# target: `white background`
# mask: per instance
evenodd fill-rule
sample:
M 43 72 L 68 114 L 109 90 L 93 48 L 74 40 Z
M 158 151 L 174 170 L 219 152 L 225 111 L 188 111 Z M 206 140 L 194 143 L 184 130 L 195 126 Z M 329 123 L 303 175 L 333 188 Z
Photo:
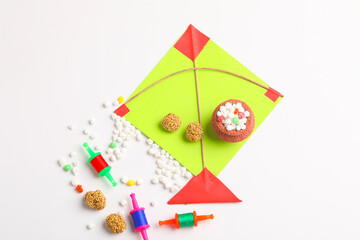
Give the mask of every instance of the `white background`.
M 106 1 L 92 0 L 0 0 L 0 145 L 1 153 L 0 170 L 0 233 L 1 239 L 141 239 L 140 234 L 134 233 L 131 226 L 121 235 L 111 235 L 104 226 L 104 219 L 110 213 L 120 211 L 119 201 L 135 190 L 140 205 L 145 207 L 151 227 L 148 232 L 150 239 L 266 239 L 270 240 L 337 239 L 359 239 L 360 209 L 359 116 L 360 3 L 356 0 L 292 1 L 285 0 L 219 1 L 161 0 L 135 1 L 111 0 Z M 103 101 L 129 96 L 182 34 L 190 22 L 274 88 L 286 96 L 218 177 L 244 202 L 239 204 L 212 204 L 177 206 L 169 206 L 165 203 L 172 195 L 158 186 L 148 183 L 154 175 L 155 162 L 146 152 L 146 142 L 132 142 L 123 160 L 114 164 L 113 174 L 117 178 L 124 175 L 144 180 L 144 186 L 133 188 L 123 186 L 113 189 L 90 171 L 80 146 L 85 138 L 80 131 L 87 127 L 99 137 L 92 143 L 108 145 L 113 127 L 109 115 L 111 111 L 101 108 Z M 75 192 L 70 183 L 72 176 L 57 165 L 58 158 L 67 156 L 72 151 L 78 151 L 77 159 L 81 162 L 79 178 L 86 190 L 102 189 L 108 198 L 108 208 L 99 212 L 91 211 L 84 206 L 81 195 Z M 215 214 L 215 220 L 200 223 L 198 228 L 177 229 L 156 227 L 157 220 L 172 218 L 175 212 L 189 212 L 197 209 L 199 214 Z M 66 126 L 74 122 L 78 127 L 75 132 L 68 131 Z M 91 116 L 98 120 L 93 128 L 86 123 Z M 85 228 L 90 221 L 97 225 L 91 232 Z M 149 207 L 149 201 L 157 201 L 157 207 Z M 139 170 L 134 167 L 139 165 L 144 166 Z M 131 210 L 129 205 L 122 210 Z

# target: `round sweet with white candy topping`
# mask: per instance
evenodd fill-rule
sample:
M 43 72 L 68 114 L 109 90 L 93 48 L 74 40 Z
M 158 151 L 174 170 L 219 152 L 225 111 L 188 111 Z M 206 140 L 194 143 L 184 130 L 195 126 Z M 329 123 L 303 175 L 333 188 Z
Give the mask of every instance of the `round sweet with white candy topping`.
M 250 114 L 247 110 L 246 112 L 240 103 L 232 104 L 230 102 L 226 102 L 225 105 L 220 107 L 218 113 L 217 111 L 217 116 L 223 116 L 217 121 L 222 121 L 222 123 L 225 127 L 227 131 L 231 131 L 234 130 L 238 131 L 246 129 L 246 125 L 245 124 Z

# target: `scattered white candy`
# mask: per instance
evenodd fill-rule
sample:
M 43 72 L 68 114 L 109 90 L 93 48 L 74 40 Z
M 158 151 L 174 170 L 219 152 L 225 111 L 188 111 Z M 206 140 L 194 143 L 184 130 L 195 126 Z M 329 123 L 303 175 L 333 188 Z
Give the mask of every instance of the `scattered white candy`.
M 171 184 L 168 182 L 167 182 L 164 184 L 164 188 L 168 190 L 171 188 Z
M 79 185 L 79 181 L 77 179 L 73 179 L 71 182 L 72 186 L 77 187 L 75 186 Z
M 89 121 L 90 126 L 91 125 L 94 125 L 96 122 L 97 121 L 93 118 L 92 117 Z
M 160 175 L 161 173 L 162 175 L 162 170 L 161 169 L 157 169 L 156 172 L 156 174 Z
M 100 151 L 101 150 L 101 146 L 97 145 L 95 145 L 94 148 L 96 151 Z
M 114 120 L 115 120 L 118 115 L 114 114 L 116 113 L 111 113 L 110 116 L 111 119 Z
M 186 178 L 189 179 L 193 176 L 192 175 L 190 172 L 186 172 L 185 175 Z
M 123 217 L 125 217 L 125 214 L 123 210 L 119 210 L 118 214 Z
M 128 200 L 124 199 L 120 201 L 120 205 L 123 207 L 127 205 L 127 201 Z
M 74 130 L 76 126 L 74 124 L 70 124 L 68 127 L 69 130 L 72 131 Z
M 64 167 L 66 165 L 66 161 L 64 159 L 60 159 L 59 158 L 58 163 L 60 166 L 60 167 Z
M 89 134 L 89 130 L 88 129 L 84 129 L 83 132 L 84 135 L 88 135 Z
M 180 178 L 180 175 L 179 174 L 175 174 L 171 177 L 175 180 L 176 180 Z
M 156 207 L 156 202 L 155 201 L 151 201 L 150 204 L 150 206 L 154 207 L 155 205 Z
M 93 223 L 89 223 L 87 226 L 88 229 L 91 230 L 95 227 L 95 224 Z
M 119 103 L 118 100 L 114 100 L 116 101 L 113 101 L 113 106 L 118 106 Z
M 128 179 L 127 177 L 123 177 L 120 179 L 121 183 L 127 184 L 125 183 L 129 180 Z
M 74 163 L 72 163 L 74 167 L 77 167 L 79 163 L 76 159 L 75 161 L 72 162 Z
M 155 152 L 155 150 L 153 149 L 149 149 L 148 152 L 148 154 L 153 155 Z
M 91 140 L 92 138 L 92 140 L 96 139 L 96 135 L 93 134 L 89 136 Z
M 137 141 L 141 141 L 142 139 L 141 135 L 137 135 L 136 138 Z
M 165 175 L 166 177 L 170 177 L 172 175 L 171 171 L 167 170 L 165 173 Z
M 71 152 L 69 155 L 71 158 L 76 156 L 76 152 Z
M 113 149 L 109 148 L 106 150 L 107 155 L 108 154 L 109 154 L 113 153 Z
M 245 117 L 249 117 L 250 115 L 251 114 L 247 111 L 245 111 Z
M 72 171 L 73 175 L 77 176 L 79 172 L 79 168 L 78 167 L 74 167 L 73 169 L 72 167 Z
M 129 142 L 128 141 L 124 141 L 122 144 L 123 147 L 125 148 L 129 146 Z
M 153 144 L 153 140 L 151 139 L 147 139 L 147 141 L 146 141 L 148 145 L 149 145 Z
M 158 184 L 159 183 L 159 179 L 157 178 L 153 178 L 151 181 L 152 184 Z
M 143 181 L 139 179 L 140 180 L 136 180 L 136 185 L 141 186 L 143 183 Z
M 173 166 L 178 167 L 180 166 L 179 162 L 175 160 L 173 162 Z
M 103 103 L 103 107 L 106 108 L 110 107 L 111 103 L 108 101 L 107 101 Z
M 109 159 L 112 163 L 113 162 L 116 160 L 116 157 L 114 156 L 110 156 Z

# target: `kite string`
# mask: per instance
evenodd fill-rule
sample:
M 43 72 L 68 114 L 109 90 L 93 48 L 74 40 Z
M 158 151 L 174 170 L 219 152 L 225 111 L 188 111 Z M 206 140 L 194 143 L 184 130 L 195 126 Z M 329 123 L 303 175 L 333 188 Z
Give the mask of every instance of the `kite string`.
M 199 121 L 202 128 L 203 128 L 201 113 L 200 96 L 199 88 L 198 77 L 198 72 L 196 68 L 196 60 L 194 60 L 195 77 L 196 84 L 197 100 L 198 107 Z M 206 168 L 205 160 L 204 143 L 203 136 L 201 139 L 201 144 L 202 158 L 203 168 Z
M 130 102 L 138 96 L 152 87 L 161 82 L 177 74 L 188 71 L 195 70 L 195 72 L 197 72 L 196 70 L 211 70 L 218 71 L 230 74 L 238 77 L 248 81 L 254 84 L 267 90 L 271 89 L 270 88 L 265 86 L 250 79 L 246 77 L 239 74 L 235 73 L 225 70 L 215 68 L 203 67 L 193 67 L 195 68 L 190 68 L 181 70 L 173 73 L 164 77 L 148 86 L 132 97 L 125 102 L 125 104 Z M 284 97 L 282 96 L 284 95 L 280 94 L 281 97 Z

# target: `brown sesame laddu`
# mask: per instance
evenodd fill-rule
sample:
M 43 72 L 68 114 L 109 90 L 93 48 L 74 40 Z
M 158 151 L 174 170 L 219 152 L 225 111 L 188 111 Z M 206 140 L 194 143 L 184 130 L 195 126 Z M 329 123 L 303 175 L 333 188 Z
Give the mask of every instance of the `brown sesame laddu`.
M 180 117 L 173 113 L 170 113 L 163 118 L 161 123 L 164 129 L 170 132 L 174 132 L 180 128 L 182 122 L 181 121 Z
M 122 217 L 118 214 L 110 214 L 106 219 L 106 224 L 112 232 L 113 233 L 122 233 L 126 228 L 126 223 L 123 217 Z
M 202 139 L 203 135 L 203 130 L 201 125 L 199 124 L 201 123 L 194 122 L 189 124 L 186 129 L 186 136 L 188 140 L 192 142 L 196 142 Z
M 95 190 L 97 191 L 88 191 L 85 195 L 85 201 L 88 206 L 93 209 L 100 210 L 104 209 L 106 205 L 106 198 L 104 194 L 99 190 Z

